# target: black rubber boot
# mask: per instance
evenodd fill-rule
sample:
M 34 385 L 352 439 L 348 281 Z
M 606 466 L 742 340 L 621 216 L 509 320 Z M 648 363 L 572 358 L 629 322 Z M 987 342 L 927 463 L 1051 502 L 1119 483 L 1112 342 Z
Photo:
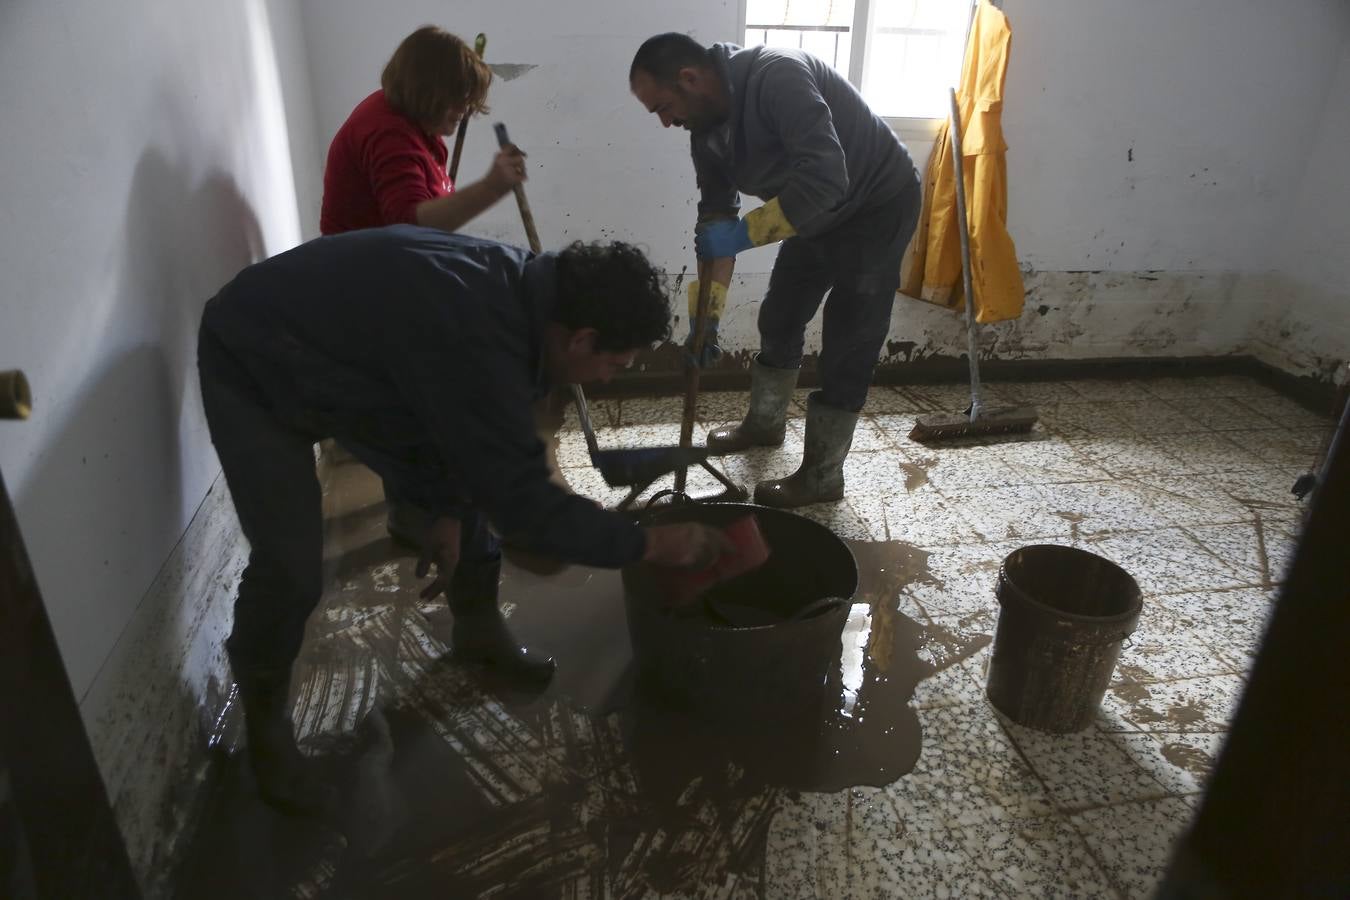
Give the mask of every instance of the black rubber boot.
M 496 561 L 489 563 L 460 563 L 451 579 L 450 608 L 454 616 L 451 642 L 452 656 L 459 661 L 484 664 L 523 687 L 538 688 L 548 684 L 557 666 L 552 658 L 533 652 L 516 641 L 502 615 L 497 603 L 501 563 Z
M 787 409 L 798 379 L 800 369 L 780 369 L 763 365 L 756 357 L 751 366 L 752 379 L 749 409 L 743 421 L 738 425 L 721 428 L 708 432 L 706 445 L 720 453 L 736 452 L 758 446 L 773 447 L 781 446 L 785 438 Z
M 301 754 L 296 743 L 289 711 L 289 672 L 242 672 L 236 667 L 235 672 L 247 730 L 247 749 L 253 773 L 262 799 L 271 806 L 291 815 L 314 815 L 330 809 L 335 795 L 333 788 L 320 778 L 313 763 Z
M 754 499 L 757 504 L 779 508 L 794 508 L 815 503 L 839 501 L 844 497 L 843 463 L 849 451 L 859 413 L 831 407 L 820 401 L 818 391 L 809 397 L 805 433 L 803 459 L 799 469 L 787 478 L 759 483 L 755 489 Z

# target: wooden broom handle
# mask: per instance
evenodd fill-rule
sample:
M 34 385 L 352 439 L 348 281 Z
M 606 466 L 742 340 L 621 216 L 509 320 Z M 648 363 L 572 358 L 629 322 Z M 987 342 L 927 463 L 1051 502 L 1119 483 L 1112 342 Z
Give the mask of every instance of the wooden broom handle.
M 449 170 L 449 178 L 453 187 L 456 180 L 462 152 L 465 141 L 468 123 L 470 115 L 467 110 L 464 117 L 460 122 L 455 141 L 452 158 Z M 487 40 L 485 33 L 479 33 L 476 38 L 474 48 L 476 54 L 481 61 L 484 55 Z

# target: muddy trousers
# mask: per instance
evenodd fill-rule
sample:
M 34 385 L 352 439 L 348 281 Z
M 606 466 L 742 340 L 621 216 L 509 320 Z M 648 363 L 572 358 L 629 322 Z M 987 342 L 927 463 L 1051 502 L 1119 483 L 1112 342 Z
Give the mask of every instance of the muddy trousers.
M 321 492 L 315 467 L 314 442 L 329 435 L 308 434 L 277 420 L 252 377 L 207 327 L 199 334 L 198 365 L 206 419 L 250 554 L 241 579 L 235 604 L 233 629 L 226 643 L 236 679 L 257 675 L 287 675 L 302 645 L 307 620 L 321 598 L 323 586 L 323 529 Z M 478 565 L 489 569 L 500 555 L 481 515 L 464 518 L 459 579 L 471 577 Z
M 822 401 L 829 406 L 856 413 L 865 402 L 874 367 L 888 332 L 903 256 L 915 230 L 922 205 L 922 189 L 917 177 L 899 196 L 862 213 L 827 234 L 809 238 L 791 237 L 781 245 L 758 318 L 761 346 L 758 361 L 773 368 L 794 369 L 801 367 L 806 329 L 824 300 L 822 348 L 818 365 Z

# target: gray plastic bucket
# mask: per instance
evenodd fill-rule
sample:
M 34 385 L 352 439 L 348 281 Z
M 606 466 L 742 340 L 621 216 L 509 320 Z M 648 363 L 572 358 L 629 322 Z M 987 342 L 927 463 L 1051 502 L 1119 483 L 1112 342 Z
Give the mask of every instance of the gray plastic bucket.
M 1084 550 L 1056 545 L 1036 545 L 1021 548 L 1006 557 L 1000 568 L 996 595 L 1001 606 L 987 681 L 987 695 L 996 708 L 1017 723 L 1049 732 L 1066 733 L 1082 730 L 1092 723 L 1111 679 L 1122 643 L 1135 629 L 1143 604 L 1137 581 L 1115 563 Z

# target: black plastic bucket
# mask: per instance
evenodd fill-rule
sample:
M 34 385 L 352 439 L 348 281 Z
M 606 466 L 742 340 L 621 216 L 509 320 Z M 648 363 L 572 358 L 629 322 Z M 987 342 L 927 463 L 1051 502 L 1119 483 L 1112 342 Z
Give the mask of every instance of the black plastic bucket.
M 626 609 L 635 660 L 644 686 L 657 691 L 665 701 L 704 719 L 744 718 L 749 713 L 758 721 L 801 715 L 803 707 L 819 703 L 830 665 L 839 660 L 840 636 L 859 582 L 856 562 L 846 543 L 826 527 L 791 512 L 747 504 L 725 503 L 662 507 L 639 516 L 644 525 L 696 522 L 722 527 L 753 512 L 771 552 L 764 566 L 709 588 L 696 609 L 672 612 L 661 603 L 663 572 L 657 568 L 639 564 L 622 572 Z M 773 624 L 732 625 L 716 613 L 734 607 L 750 613 L 743 621 L 777 621 Z M 839 602 L 819 604 L 830 597 Z
M 1117 565 L 1085 550 L 1053 545 L 1032 545 L 1013 552 L 1001 564 L 996 594 L 1001 606 L 988 674 L 987 695 L 995 707 L 1017 723 L 1056 734 L 1079 731 L 1091 724 L 1111 679 L 1123 640 L 1135 630 L 1142 607 L 1141 592 L 1134 578 Z

